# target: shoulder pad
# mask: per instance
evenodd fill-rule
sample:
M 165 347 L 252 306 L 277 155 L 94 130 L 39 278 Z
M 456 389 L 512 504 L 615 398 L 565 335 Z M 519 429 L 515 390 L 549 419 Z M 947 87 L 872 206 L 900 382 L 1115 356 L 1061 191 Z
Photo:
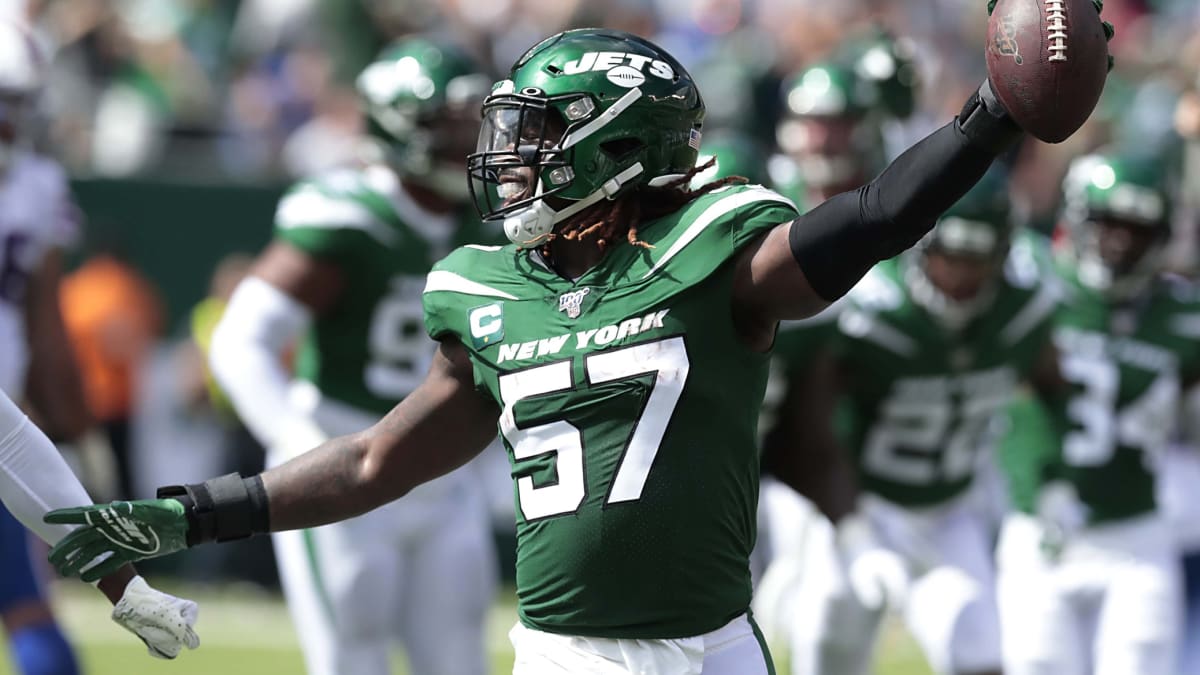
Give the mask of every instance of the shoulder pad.
M 640 279 L 650 278 L 669 268 L 677 279 L 697 281 L 706 277 L 743 246 L 773 226 L 796 218 L 799 214 L 791 201 L 775 192 L 760 186 L 738 185 L 718 189 L 699 198 L 638 235 L 652 247 L 649 267 L 640 271 Z
M 367 204 L 369 189 L 357 172 L 349 170 L 342 170 L 298 183 L 283 196 L 276 209 L 275 224 L 277 232 L 301 229 L 338 230 L 355 230 L 364 232 L 386 245 L 393 244 L 398 236 L 396 230 L 380 219 Z

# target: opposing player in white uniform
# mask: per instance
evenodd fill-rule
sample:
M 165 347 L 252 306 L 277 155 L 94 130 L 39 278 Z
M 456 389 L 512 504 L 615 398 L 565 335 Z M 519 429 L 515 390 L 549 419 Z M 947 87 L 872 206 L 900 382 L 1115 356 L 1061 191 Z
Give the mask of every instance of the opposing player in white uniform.
M 1007 441 L 1015 493 L 1028 496 L 1006 523 L 998 547 L 999 594 L 1007 675 L 1174 675 L 1181 606 L 1180 570 L 1173 534 L 1156 498 L 1157 468 L 1177 427 L 1193 432 L 1200 410 L 1200 287 L 1162 274 L 1163 258 L 1170 236 L 1170 194 L 1161 158 L 1106 152 L 1082 157 L 1073 164 L 1064 185 L 1064 247 L 1055 262 L 1068 294 L 1054 321 L 1054 341 L 1059 347 L 1061 372 L 1071 387 L 1064 396 L 1048 400 L 1042 417 L 1021 418 L 1013 427 L 1016 436 Z
M 88 497 L 51 442 L 32 424 L 12 401 L 28 399 L 47 425 L 64 438 L 80 437 L 88 423 L 81 387 L 59 315 L 57 294 L 62 248 L 77 236 L 77 218 L 64 173 L 52 160 L 33 153 L 26 146 L 28 124 L 42 80 L 43 59 L 26 31 L 12 22 L 0 21 L 0 392 L 0 496 L 6 509 L 0 509 L 0 612 L 17 664 L 28 675 L 76 673 L 76 664 L 48 609 L 39 575 L 33 570 L 25 525 L 53 545 L 72 528 L 43 525 L 40 518 L 46 511 Z M 101 590 L 117 605 L 112 618 L 144 639 L 153 655 L 174 658 L 185 644 L 193 649 L 198 642 L 190 627 L 196 617 L 196 604 L 151 590 L 129 566 L 99 582 Z
M 423 39 L 406 39 L 389 47 L 357 78 L 377 156 L 352 167 L 300 182 L 277 205 L 274 239 L 233 295 L 212 340 L 210 364 L 247 426 L 268 450 L 268 465 L 276 465 L 331 438 L 367 429 L 415 388 L 425 375 L 436 348 L 423 331 L 421 293 L 431 266 L 458 244 L 486 243 L 464 218 L 468 193 L 461 166 L 477 139 L 479 107 L 490 83 L 463 53 Z M 403 500 L 351 520 L 318 528 L 273 535 L 283 586 L 311 675 L 377 675 L 389 672 L 389 648 L 399 639 L 416 674 L 475 675 L 486 671 L 483 624 L 495 589 L 497 572 L 486 503 L 469 467 L 422 486 Z M 299 342 L 294 377 L 284 368 L 285 352 Z

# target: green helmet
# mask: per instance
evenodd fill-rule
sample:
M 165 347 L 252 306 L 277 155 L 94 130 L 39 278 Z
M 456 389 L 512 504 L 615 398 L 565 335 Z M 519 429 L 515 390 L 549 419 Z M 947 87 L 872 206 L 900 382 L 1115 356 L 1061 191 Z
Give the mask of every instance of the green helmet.
M 364 104 L 369 133 L 379 143 L 389 163 L 406 179 L 425 185 L 452 200 L 465 200 L 469 193 L 462 175 L 462 161 L 472 148 L 478 123 L 478 108 L 489 88 L 489 79 L 471 58 L 457 48 L 422 38 L 407 38 L 392 43 L 357 77 L 356 86 Z
M 873 28 L 866 33 L 846 42 L 843 50 L 858 76 L 874 85 L 878 93 L 878 103 L 881 109 L 889 115 L 898 119 L 908 118 L 916 108 L 918 76 L 914 61 L 915 49 L 911 41 L 905 38 L 897 38 L 883 29 Z
M 955 255 L 974 256 L 984 259 L 1002 259 L 1008 252 L 1014 228 L 1009 193 L 1009 176 L 1004 168 L 998 165 L 990 169 L 977 184 L 939 218 L 935 227 L 922 241 L 924 250 L 933 250 Z
M 543 241 L 558 223 L 605 198 L 611 199 L 636 187 L 661 185 L 693 169 L 697 157 L 705 108 L 698 89 L 686 70 L 671 56 L 649 41 L 625 32 L 603 29 L 576 29 L 557 34 L 534 46 L 515 63 L 508 78 L 497 83 L 483 104 L 484 119 L 476 152 L 468 157 L 469 182 L 476 205 L 485 220 L 503 219 L 505 232 L 514 243 L 527 248 Z
M 1010 246 L 1014 229 L 1009 197 L 1009 175 L 1001 165 L 994 165 L 973 188 L 941 216 L 932 230 L 906 259 L 906 278 L 913 301 L 924 309 L 944 326 L 953 330 L 960 330 L 991 306 Z M 974 271 L 969 273 L 956 269 L 944 270 L 936 277 L 930 269 L 930 252 L 972 260 Z M 970 296 L 964 297 L 949 289 L 970 282 Z
M 1071 164 L 1063 185 L 1063 219 L 1077 261 L 1080 281 L 1115 299 L 1126 299 L 1140 292 L 1161 269 L 1166 248 L 1171 232 L 1172 205 L 1163 163 L 1153 158 L 1118 152 L 1104 152 L 1080 157 Z M 1105 259 L 1103 233 L 1099 225 L 1104 223 L 1124 225 L 1142 230 L 1151 235 L 1144 250 L 1130 250 L 1130 254 L 1125 260 Z
M 743 176 L 752 184 L 766 184 L 768 180 L 766 165 L 767 160 L 765 152 L 752 138 L 741 132 L 730 129 L 723 129 L 706 133 L 697 161 L 696 166 L 701 166 L 715 158 L 715 165 L 699 173 L 694 177 L 691 185 L 694 189 L 712 181 L 731 176 Z
M 858 75 L 852 65 L 829 62 L 815 65 L 804 70 L 786 82 L 784 114 L 776 129 L 776 138 L 779 148 L 794 161 L 805 184 L 814 189 L 829 193 L 841 192 L 865 182 L 874 171 L 882 166 L 883 144 L 879 121 L 873 113 L 879 103 L 878 90 L 874 83 Z

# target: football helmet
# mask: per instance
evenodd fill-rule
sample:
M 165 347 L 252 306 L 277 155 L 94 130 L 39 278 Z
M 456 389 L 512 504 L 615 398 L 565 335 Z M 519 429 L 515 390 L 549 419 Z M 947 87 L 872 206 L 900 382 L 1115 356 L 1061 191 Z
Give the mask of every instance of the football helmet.
M 28 141 L 38 96 L 42 88 L 45 76 L 46 60 L 31 34 L 23 27 L 10 20 L 0 20 L 0 173 L 12 163 L 15 152 Z
M 877 88 L 879 108 L 895 119 L 903 119 L 912 115 L 916 108 L 919 79 L 915 61 L 915 47 L 910 39 L 896 37 L 880 27 L 874 27 L 864 33 L 847 41 L 842 49 L 853 66 L 856 75 L 872 83 Z
M 514 63 L 508 78 L 496 83 L 483 105 L 483 122 L 476 151 L 468 157 L 468 175 L 473 198 L 483 220 L 503 220 L 503 229 L 510 240 L 522 247 L 532 247 L 544 242 L 557 224 L 603 199 L 613 199 L 641 185 L 660 186 L 689 172 L 696 164 L 705 109 L 698 87 L 682 65 L 662 49 L 644 39 L 622 31 L 590 28 L 561 32 L 534 46 Z
M 465 201 L 469 194 L 462 173 L 462 163 L 473 147 L 478 126 L 479 105 L 489 89 L 490 79 L 469 55 L 452 46 L 423 38 L 405 38 L 388 45 L 357 77 L 356 87 L 362 99 L 369 133 L 382 149 L 387 162 L 405 179 L 427 187 L 450 201 Z
M 914 302 L 924 308 L 947 328 L 959 330 L 990 306 L 1009 251 L 1014 229 L 1009 196 L 1009 181 L 1007 171 L 998 165 L 990 169 L 979 182 L 939 218 L 935 226 L 909 255 L 906 277 Z
M 879 120 L 872 114 L 879 102 L 879 91 L 875 83 L 858 75 L 853 66 L 836 61 L 813 65 L 786 81 L 784 115 L 776 130 L 778 147 L 795 162 L 805 185 L 823 199 L 862 184 L 883 162 L 883 141 Z
M 1162 269 L 1164 255 L 1171 232 L 1172 204 L 1162 163 L 1153 159 L 1115 152 L 1102 152 L 1078 158 L 1071 164 L 1063 184 L 1063 221 L 1081 282 L 1115 300 L 1127 300 L 1140 293 Z

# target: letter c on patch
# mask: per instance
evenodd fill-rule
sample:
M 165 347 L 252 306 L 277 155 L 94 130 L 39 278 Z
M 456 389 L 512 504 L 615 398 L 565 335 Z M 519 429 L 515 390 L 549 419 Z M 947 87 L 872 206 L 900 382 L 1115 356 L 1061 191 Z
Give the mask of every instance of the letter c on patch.
M 500 329 L 501 325 L 500 317 L 502 316 L 502 310 L 498 304 L 494 304 L 475 309 L 470 313 L 469 320 L 471 333 L 473 337 L 480 338 L 490 335 L 496 332 Z

